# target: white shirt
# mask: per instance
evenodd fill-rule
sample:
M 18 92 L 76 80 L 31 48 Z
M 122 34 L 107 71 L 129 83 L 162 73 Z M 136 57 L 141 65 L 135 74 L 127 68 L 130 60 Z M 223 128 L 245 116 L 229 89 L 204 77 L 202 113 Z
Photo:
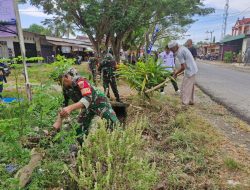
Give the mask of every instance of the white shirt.
M 186 75 L 184 76 L 190 77 L 194 75 L 198 72 L 198 68 L 196 63 L 191 53 L 186 47 L 182 46 L 180 46 L 178 50 L 176 55 L 180 63 L 180 64 L 184 64 L 185 68 L 184 74 Z
M 160 59 L 159 61 L 163 64 L 161 65 L 168 68 L 165 69 L 169 71 L 173 71 L 173 70 L 175 67 L 174 55 L 172 51 L 171 50 L 168 54 L 166 51 L 162 51 L 164 52 L 160 53 L 158 57 Z

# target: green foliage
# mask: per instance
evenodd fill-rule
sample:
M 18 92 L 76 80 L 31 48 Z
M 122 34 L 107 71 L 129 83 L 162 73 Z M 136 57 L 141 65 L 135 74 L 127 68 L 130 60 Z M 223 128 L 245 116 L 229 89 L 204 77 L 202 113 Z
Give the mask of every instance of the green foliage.
M 43 35 L 51 35 L 52 31 L 51 33 L 51 29 L 50 31 L 49 29 L 37 24 L 33 24 L 28 27 L 30 28 L 24 29 L 25 31 L 37 33 Z
M 228 169 L 233 170 L 241 169 L 240 168 L 240 164 L 232 158 L 226 158 L 224 161 L 224 163 Z
M 32 175 L 32 180 L 31 184 L 29 184 L 28 188 L 31 189 L 39 189 L 56 188 L 62 185 L 63 184 L 67 184 L 66 182 L 66 178 L 62 177 L 62 175 L 63 173 L 65 177 L 66 176 L 63 172 L 63 170 L 64 162 L 55 160 L 51 161 L 46 160 L 46 162 L 43 161 L 42 166 L 36 170 L 33 176 Z
M 59 76 L 63 74 L 69 69 L 70 69 L 75 62 L 75 59 L 67 59 L 63 56 L 58 55 L 55 62 L 51 64 L 51 68 L 52 66 L 54 70 L 51 72 L 50 77 L 52 79 L 55 81 L 58 81 Z
M 206 8 L 201 0 L 194 1 L 186 0 L 180 0 L 176 1 L 168 0 L 158 0 L 157 2 L 150 0 L 121 1 L 117 0 L 113 1 L 94 1 L 84 0 L 66 1 L 56 0 L 52 1 L 44 0 L 30 0 L 30 3 L 38 7 L 42 7 L 45 13 L 56 15 L 54 19 L 59 21 L 59 23 L 73 23 L 77 25 L 81 31 L 87 34 L 91 39 L 95 41 L 94 45 L 98 53 L 100 53 L 100 47 L 105 36 L 107 37 L 106 40 L 110 39 L 116 60 L 118 60 L 122 41 L 126 36 L 126 35 L 132 31 L 138 31 L 138 28 L 147 27 L 152 24 L 158 24 L 165 28 L 170 25 L 173 26 L 171 29 L 172 32 L 177 25 L 181 26 L 185 26 L 195 21 L 191 18 L 195 15 L 207 15 L 215 10 L 211 8 Z M 142 41 L 143 37 L 146 33 L 139 32 L 140 37 L 136 35 L 136 41 Z M 129 39 L 130 42 L 126 42 L 129 46 L 133 45 L 132 41 L 134 37 Z M 67 24 L 64 28 L 68 29 Z M 167 24 L 163 23 L 167 21 Z
M 142 138 L 141 134 L 145 125 L 145 121 L 141 120 L 132 124 L 123 130 L 118 128 L 111 132 L 107 131 L 105 125 L 103 123 L 93 132 L 91 132 L 85 140 L 82 148 L 78 154 L 77 159 L 77 171 L 66 167 L 69 172 L 71 177 L 77 182 L 79 189 L 93 189 L 97 190 L 110 189 L 142 189 L 140 190 L 152 189 L 155 184 L 157 177 L 157 173 L 154 165 L 149 164 L 147 157 L 147 155 L 143 154 L 143 149 L 145 141 Z
M 224 53 L 224 62 L 228 63 L 232 63 L 233 59 L 233 52 L 232 51 L 228 51 Z
M 150 58 L 145 62 L 140 61 L 135 65 L 120 65 L 117 72 L 121 78 L 125 79 L 127 81 L 131 88 L 135 89 L 139 92 L 137 93 L 143 94 L 146 90 L 151 88 L 163 82 L 167 79 L 165 78 L 171 77 L 171 72 L 169 71 L 159 63 L 155 62 L 154 59 Z
M 22 57 L 20 56 L 17 57 L 12 59 L 0 59 L 0 63 L 14 63 L 12 64 L 22 63 Z M 32 62 L 44 61 L 44 58 L 42 57 L 29 57 L 31 58 L 26 58 L 26 62 L 30 63 L 30 62 L 34 63 Z
M 71 21 L 62 19 L 63 18 L 57 17 L 55 17 L 51 19 L 46 19 L 41 23 L 43 24 L 47 27 L 50 32 L 50 35 L 53 36 L 58 37 L 62 37 L 66 35 L 69 39 L 69 35 L 75 35 L 75 26 Z
M 29 121 L 30 125 L 42 127 L 47 127 L 51 126 L 54 120 L 57 115 L 58 108 L 60 107 L 60 103 L 62 102 L 62 96 L 58 94 L 52 93 L 50 91 L 50 85 L 43 85 L 36 87 L 33 89 L 35 93 L 32 103 L 28 106 L 27 113 L 33 118 L 30 122 Z

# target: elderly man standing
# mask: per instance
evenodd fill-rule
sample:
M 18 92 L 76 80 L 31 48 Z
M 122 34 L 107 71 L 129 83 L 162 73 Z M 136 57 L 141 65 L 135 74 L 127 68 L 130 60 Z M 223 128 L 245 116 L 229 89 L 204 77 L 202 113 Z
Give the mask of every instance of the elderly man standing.
M 192 55 L 193 55 L 194 59 L 196 59 L 197 55 L 197 50 L 196 50 L 194 46 L 193 48 L 193 43 L 191 39 L 188 39 L 186 43 L 188 48 Z
M 198 68 L 193 56 L 192 55 L 190 51 L 185 47 L 183 46 L 179 46 L 177 42 L 173 41 L 171 41 L 168 45 L 168 46 L 176 55 L 181 65 L 180 69 L 177 70 L 174 74 L 174 78 L 177 78 L 178 74 L 182 73 L 184 70 L 184 76 L 181 89 L 181 95 L 182 103 L 185 105 L 193 105 L 194 103 L 194 94 L 195 76 L 198 72 Z

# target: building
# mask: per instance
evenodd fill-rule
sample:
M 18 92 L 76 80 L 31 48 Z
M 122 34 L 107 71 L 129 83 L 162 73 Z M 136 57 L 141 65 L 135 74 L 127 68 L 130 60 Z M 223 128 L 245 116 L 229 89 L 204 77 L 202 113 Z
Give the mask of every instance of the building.
M 79 55 L 84 56 L 86 50 L 93 50 L 92 45 L 90 41 L 86 39 L 83 40 L 79 39 L 71 39 L 59 38 L 42 35 L 36 33 L 24 31 L 24 39 L 26 51 L 26 57 L 34 57 L 41 56 L 48 60 L 49 58 L 58 54 L 63 55 L 67 57 L 74 57 L 75 55 Z M 7 58 L 12 57 L 16 57 L 21 55 L 19 40 L 17 36 L 9 37 L 0 36 L 0 58 L 2 57 Z
M 246 18 L 242 17 L 244 18 L 240 20 L 241 19 L 238 19 L 234 27 L 232 27 L 232 36 L 237 36 L 243 34 L 250 34 L 250 18 Z
M 204 44 L 199 47 L 197 51 L 199 54 L 200 56 L 200 54 L 205 55 L 219 56 L 220 52 L 220 43 L 212 43 L 210 44 Z
M 221 57 L 223 60 L 224 54 L 227 51 L 231 51 L 237 54 L 241 53 L 243 58 L 245 57 L 246 53 L 250 47 L 250 18 L 244 18 L 244 17 L 240 20 L 239 18 L 232 29 L 232 35 L 227 35 L 221 42 Z

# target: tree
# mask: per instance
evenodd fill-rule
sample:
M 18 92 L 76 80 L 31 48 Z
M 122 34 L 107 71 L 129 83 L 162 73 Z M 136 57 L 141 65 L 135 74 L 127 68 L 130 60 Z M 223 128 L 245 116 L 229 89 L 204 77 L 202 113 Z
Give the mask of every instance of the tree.
M 46 29 L 46 28 L 40 25 L 36 24 L 33 24 L 28 27 L 30 28 L 24 29 L 25 31 L 37 33 L 43 35 L 51 35 L 52 33 L 50 29 Z
M 45 0 L 30 0 L 31 4 L 37 6 L 42 7 L 45 13 L 50 14 L 55 14 L 60 19 L 69 21 L 75 24 L 79 29 L 81 31 L 87 34 L 94 46 L 96 51 L 100 54 L 100 47 L 104 39 L 110 40 L 116 60 L 119 61 L 120 51 L 122 41 L 127 35 L 133 31 L 138 30 L 138 28 L 144 27 L 148 28 L 148 38 L 154 29 L 156 24 L 160 23 L 163 30 L 165 26 L 164 22 L 168 25 L 177 25 L 184 26 L 195 21 L 191 19 L 193 15 L 205 15 L 213 11 L 213 9 L 203 8 L 202 0 L 159 0 L 155 1 L 149 0 L 76 0 L 72 1 L 68 0 L 55 0 L 51 1 Z
M 47 26 L 50 31 L 51 31 L 52 35 L 52 36 L 56 37 L 60 37 L 67 36 L 69 39 L 70 34 L 75 35 L 74 27 L 72 23 L 69 22 L 64 20 L 64 19 L 57 17 L 52 18 L 54 19 L 45 19 L 42 23 Z

